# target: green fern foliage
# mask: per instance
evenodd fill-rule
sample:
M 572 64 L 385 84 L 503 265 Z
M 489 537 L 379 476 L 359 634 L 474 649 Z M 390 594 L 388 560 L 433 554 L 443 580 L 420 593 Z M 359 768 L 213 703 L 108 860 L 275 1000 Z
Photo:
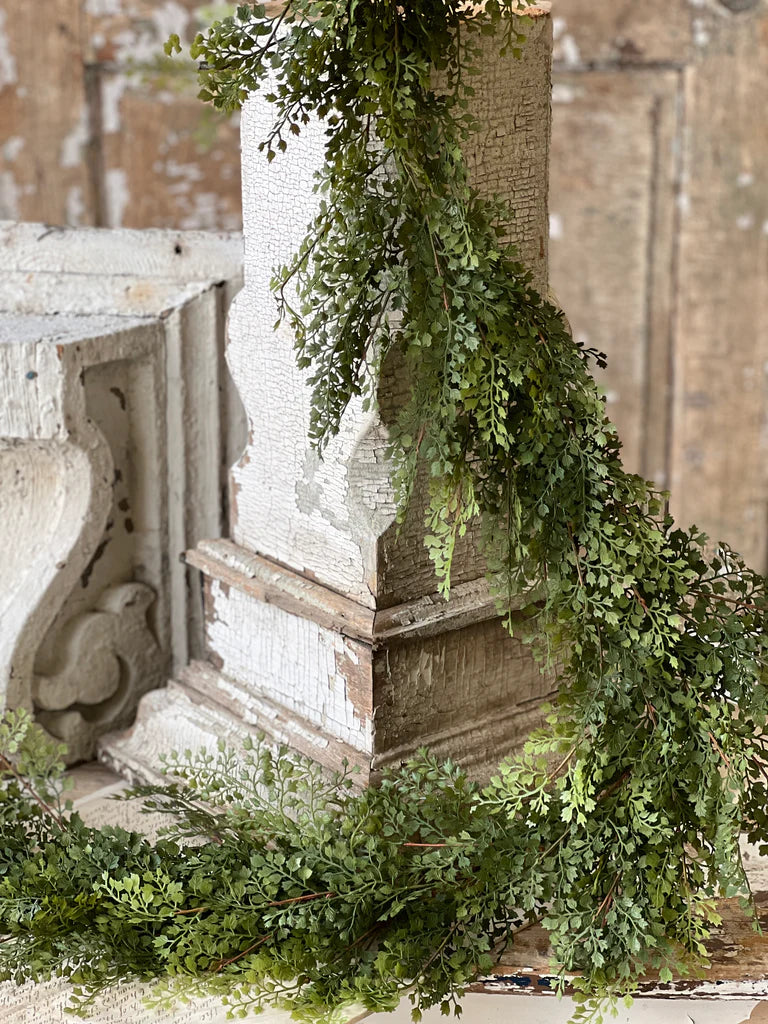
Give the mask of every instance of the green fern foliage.
M 500 227 L 514 212 L 474 191 L 461 153 L 475 126 L 469 106 L 481 35 L 495 35 L 501 49 L 519 51 L 529 25 L 510 0 L 489 0 L 481 14 L 448 0 L 291 0 L 278 16 L 244 4 L 194 41 L 204 99 L 222 110 L 236 109 L 251 91 L 266 88 L 276 111 L 264 158 L 273 159 L 316 117 L 325 124 L 326 160 L 317 180 L 319 211 L 298 254 L 274 276 L 279 315 L 291 325 L 313 388 L 312 438 L 322 450 L 354 396 L 373 402 L 371 367 L 395 356 L 409 372 L 410 394 L 392 427 L 392 456 L 403 513 L 420 472 L 429 482 L 425 538 L 446 596 L 455 541 L 477 523 L 501 614 L 563 672 L 558 697 L 543 728 L 482 787 L 424 752 L 362 792 L 345 772 L 330 779 L 309 762 L 264 746 L 168 759 L 169 784 L 136 791 L 150 806 L 173 815 L 171 831 L 156 843 L 117 829 L 88 829 L 56 796 L 60 756 L 22 714 L 6 718 L 0 730 L 0 974 L 18 981 L 61 975 L 71 979 L 80 1011 L 102 988 L 132 977 L 155 981 L 160 1002 L 202 991 L 219 993 L 237 1013 L 272 1002 L 290 1007 L 299 1020 L 327 1020 L 352 1003 L 385 1010 L 410 992 L 416 1018 L 426 1006 L 455 1009 L 470 978 L 488 968 L 525 922 L 542 920 L 563 975 L 577 973 L 582 1018 L 607 996 L 630 995 L 641 973 L 655 967 L 664 979 L 702 967 L 719 896 L 751 899 L 737 844 L 741 832 L 768 848 L 766 744 L 766 584 L 724 545 L 713 548 L 696 528 L 679 529 L 666 511 L 666 495 L 622 467 L 619 441 L 589 368 L 603 357 L 574 344 L 560 311 L 539 295 Z

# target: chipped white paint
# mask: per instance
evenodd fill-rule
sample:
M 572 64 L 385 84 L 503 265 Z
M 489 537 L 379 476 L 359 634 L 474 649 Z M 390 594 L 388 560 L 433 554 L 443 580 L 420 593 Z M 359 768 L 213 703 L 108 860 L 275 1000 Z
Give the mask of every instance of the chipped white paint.
M 737 184 L 741 188 L 749 187 L 754 184 L 755 180 L 754 175 L 749 172 L 743 172 L 738 175 Z
M 145 999 L 152 994 L 154 988 L 150 984 L 128 983 L 112 989 L 96 1000 L 91 1012 L 94 1024 L 123 1024 L 126 1020 L 134 1024 L 224 1024 L 228 1020 L 227 1009 L 217 997 L 193 998 L 188 1005 L 179 1005 L 158 1015 L 158 1011 L 147 1007 Z M 68 988 L 59 981 L 38 984 L 29 983 L 19 988 L 9 983 L 0 985 L 0 1024 L 59 1024 L 67 1019 Z M 272 1010 L 259 1015 L 251 1014 L 242 1019 L 259 1024 L 290 1024 L 292 1019 L 288 1013 Z
M 225 296 L 217 281 L 238 282 L 240 239 L 169 232 L 70 231 L 29 224 L 0 226 L 0 311 L 0 362 L 0 558 L 5 570 L 0 606 L 0 704 L 36 706 L 50 730 L 68 739 L 73 757 L 91 757 L 96 733 L 127 724 L 140 694 L 165 680 L 172 650 L 178 664 L 187 661 L 189 621 L 198 632 L 200 613 L 177 554 L 203 535 L 221 530 L 219 495 L 225 439 L 221 426 L 219 371 Z M 173 279 L 192 273 L 200 279 L 182 284 Z
M 286 261 L 300 245 L 318 204 L 313 175 L 321 165 L 324 139 L 322 124 L 310 124 L 279 159 L 270 164 L 257 147 L 271 126 L 273 111 L 260 92 L 246 103 L 242 121 L 245 286 L 231 310 L 227 358 L 249 422 L 250 438 L 231 476 L 231 542 L 200 545 L 189 557 L 205 574 L 207 665 L 192 665 L 180 681 L 192 704 L 226 709 L 232 730 L 250 724 L 332 766 L 346 755 L 365 768 L 401 758 L 427 741 L 440 755 L 460 755 L 470 769 L 482 775 L 538 721 L 537 702 L 550 688 L 525 649 L 503 631 L 482 582 L 483 569 L 469 536 L 456 560 L 456 585 L 475 583 L 457 619 L 454 608 L 436 598 L 434 571 L 423 543 L 423 524 L 417 508 L 397 534 L 384 420 L 404 383 L 394 371 L 374 383 L 384 415 L 353 399 L 321 460 L 308 442 L 309 396 L 305 373 L 297 369 L 292 332 L 275 328 L 276 306 L 270 284 L 274 266 Z M 547 19 L 531 28 L 521 61 L 501 56 L 491 40 L 483 77 L 475 84 L 482 125 L 466 156 L 478 189 L 504 192 L 518 212 L 509 230 L 539 287 L 546 288 L 548 227 L 546 203 L 551 41 Z M 148 697 L 140 712 L 141 729 L 104 743 L 104 756 L 141 772 L 147 735 L 161 749 L 173 712 L 169 701 Z M 379 636 L 373 624 L 386 620 L 390 625 Z M 254 579 L 254 554 L 262 567 Z
M 358 450 L 385 443 L 375 411 L 363 413 L 361 399 L 351 402 L 338 437 L 330 442 L 322 462 L 308 444 L 309 392 L 306 383 L 307 373 L 296 368 L 293 334 L 284 328 L 274 332 L 275 299 L 270 287 L 273 267 L 289 260 L 300 244 L 320 200 L 312 191 L 314 174 L 322 165 L 324 129 L 317 121 L 307 127 L 281 158 L 269 164 L 257 145 L 268 133 L 274 113 L 259 93 L 247 102 L 242 116 L 245 261 L 245 287 L 236 300 L 230 318 L 227 358 L 250 421 L 253 441 L 232 473 L 236 512 L 232 525 L 235 542 L 313 575 L 327 585 L 372 607 L 376 564 L 376 532 L 362 493 L 351 493 L 350 472 L 359 458 Z M 377 489 L 390 506 L 380 530 L 395 520 L 386 468 L 382 467 Z
M 346 662 L 358 662 L 354 647 L 340 634 L 320 627 L 312 621 L 288 613 L 231 588 L 224 590 L 216 580 L 211 586 L 207 626 L 207 642 L 221 660 L 220 670 L 224 677 L 218 685 L 226 687 L 226 677 L 245 680 L 255 694 L 266 694 L 279 705 L 321 728 L 323 732 L 361 751 L 370 751 L 372 747 L 372 717 L 359 712 L 350 696 L 343 667 Z
M 3 158 L 9 162 L 15 162 L 25 145 L 25 141 L 23 137 L 19 136 L 10 136 L 5 142 L 2 148 Z
M 0 703 L 31 706 L 34 694 L 35 665 L 40 646 L 88 565 L 103 535 L 111 504 L 111 487 L 115 466 L 106 438 L 87 414 L 80 374 L 85 367 L 102 359 L 124 359 L 151 352 L 154 330 L 141 321 L 103 317 L 37 317 L 15 314 L 0 315 L 0 390 L 0 439 L 3 514 L 0 536 L 0 559 L 7 567 L 0 618 Z M 36 523 L 29 510 L 38 508 L 43 519 Z
M 564 231 L 562 218 L 560 214 L 552 212 L 550 212 L 549 219 L 549 236 L 551 240 L 556 241 L 562 239 Z
M 375 411 L 362 412 L 362 399 L 352 399 L 337 436 L 330 442 L 321 461 L 307 440 L 310 406 L 307 373 L 296 368 L 293 336 L 287 329 L 273 330 L 277 305 L 270 285 L 274 267 L 288 261 L 300 245 L 320 199 L 313 191 L 314 175 L 323 163 L 324 129 L 318 121 L 307 126 L 281 157 L 270 164 L 258 147 L 272 125 L 273 111 L 259 92 L 244 107 L 242 124 L 245 287 L 235 303 L 230 321 L 227 359 L 250 421 L 252 441 L 232 474 L 235 510 L 231 531 L 236 542 L 309 574 L 328 586 L 373 608 L 377 594 L 381 539 L 394 522 L 393 494 L 385 459 L 387 429 Z M 533 265 L 541 286 L 546 280 L 546 159 L 548 124 L 548 26 L 544 18 L 532 30 L 521 61 L 490 52 L 479 94 L 485 89 L 484 117 L 494 116 L 493 139 L 482 137 L 468 160 L 478 183 L 503 192 L 519 213 L 513 225 L 524 259 Z M 428 562 L 420 542 L 407 556 Z M 492 115 L 488 115 L 488 96 L 493 96 Z M 520 171 L 509 175 L 510 162 Z
M 127 175 L 124 169 L 118 168 L 109 168 L 104 175 L 104 190 L 107 215 L 107 221 L 110 227 L 117 228 L 122 226 L 124 213 L 130 201 L 130 195 L 127 183 Z
M 83 106 L 78 119 L 67 136 L 61 141 L 60 166 L 65 169 L 78 166 L 83 161 L 83 149 L 88 141 L 89 133 L 88 112 L 87 108 Z
M 15 56 L 12 52 L 10 46 L 10 42 L 6 30 L 6 24 L 7 14 L 5 10 L 0 7 L 0 89 L 13 84 L 18 80 L 18 74 Z
M 749 213 L 738 216 L 736 223 L 738 228 L 743 231 L 750 230 L 755 224 L 755 218 L 753 214 Z

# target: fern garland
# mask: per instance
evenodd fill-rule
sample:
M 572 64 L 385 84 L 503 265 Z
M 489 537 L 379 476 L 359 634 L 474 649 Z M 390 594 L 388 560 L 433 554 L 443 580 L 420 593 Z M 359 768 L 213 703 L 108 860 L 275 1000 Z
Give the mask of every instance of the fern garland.
M 94 830 L 48 802 L 56 758 L 22 715 L 6 719 L 0 765 L 0 933 L 0 972 L 19 981 L 62 973 L 81 987 L 80 1006 L 103 987 L 130 977 L 164 980 L 159 1000 L 198 990 L 221 993 L 238 1010 L 271 1001 L 290 1006 L 302 1020 L 328 1019 L 341 1006 L 389 1009 L 409 990 L 415 1013 L 438 1002 L 449 1013 L 475 972 L 485 970 L 522 922 L 542 919 L 564 973 L 580 972 L 579 999 L 630 993 L 643 971 L 660 969 L 662 981 L 704 965 L 717 896 L 751 897 L 739 854 L 739 833 L 766 846 L 766 612 L 766 582 L 724 546 L 712 556 L 700 531 L 677 529 L 654 485 L 623 470 L 618 439 L 588 365 L 602 357 L 573 343 L 560 311 L 540 296 L 499 228 L 512 212 L 472 191 L 461 149 L 476 126 L 468 110 L 480 35 L 494 32 L 504 49 L 523 46 L 526 25 L 512 0 L 490 0 L 481 13 L 444 0 L 292 0 L 278 17 L 246 5 L 196 39 L 191 55 L 203 60 L 201 96 L 223 110 L 236 109 L 253 89 L 271 87 L 276 121 L 264 147 L 270 160 L 317 115 L 326 125 L 326 162 L 318 180 L 320 210 L 293 262 L 275 274 L 280 311 L 296 333 L 299 363 L 312 371 L 312 436 L 319 448 L 334 434 L 352 395 L 372 400 L 370 362 L 396 352 L 408 368 L 412 391 L 391 433 L 402 514 L 421 466 L 429 477 L 428 545 L 446 596 L 455 540 L 479 520 L 489 576 L 507 621 L 565 667 L 558 702 L 521 757 L 507 760 L 485 789 L 424 753 L 361 794 L 345 775 L 329 780 L 301 758 L 256 747 L 237 760 L 231 752 L 169 759 L 170 784 L 137 791 L 153 806 L 172 812 L 179 824 L 158 844 L 112 829 Z

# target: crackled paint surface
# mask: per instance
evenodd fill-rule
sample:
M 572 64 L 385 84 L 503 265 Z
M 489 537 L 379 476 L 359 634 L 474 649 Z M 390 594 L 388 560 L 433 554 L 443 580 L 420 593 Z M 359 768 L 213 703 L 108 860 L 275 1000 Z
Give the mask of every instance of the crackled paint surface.
M 363 413 L 360 400 L 353 401 L 343 419 L 340 434 L 328 446 L 322 461 L 308 443 L 309 397 L 305 374 L 296 368 L 292 334 L 285 329 L 275 330 L 276 303 L 270 285 L 274 267 L 289 260 L 300 244 L 319 200 L 312 190 L 314 171 L 322 165 L 323 128 L 311 124 L 280 158 L 268 164 L 257 145 L 268 133 L 273 113 L 259 93 L 249 101 L 243 113 L 245 284 L 230 318 L 229 364 L 252 428 L 249 444 L 233 475 L 232 538 L 244 547 L 273 558 L 371 607 L 386 593 L 389 601 L 404 600 L 435 589 L 433 571 L 423 545 L 423 526 L 417 513 L 395 538 L 392 493 L 385 458 L 387 429 L 375 412 Z M 541 288 L 547 279 L 547 164 L 549 141 L 549 19 L 540 19 L 532 28 L 522 61 L 500 57 L 489 44 L 481 84 L 477 86 L 475 109 L 482 127 L 467 154 L 474 183 L 481 189 L 506 194 L 518 214 L 508 228 Z M 385 378 L 378 387 L 384 420 L 401 382 Z M 476 557 L 468 548 L 464 575 L 483 575 Z M 456 563 L 456 581 L 463 579 L 461 556 Z

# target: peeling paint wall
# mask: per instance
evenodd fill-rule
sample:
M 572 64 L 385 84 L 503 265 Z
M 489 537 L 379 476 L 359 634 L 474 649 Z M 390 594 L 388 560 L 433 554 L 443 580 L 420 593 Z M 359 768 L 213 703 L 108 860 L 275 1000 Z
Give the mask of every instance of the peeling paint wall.
M 551 279 L 554 292 L 567 313 L 577 339 L 608 354 L 609 366 L 602 378 L 610 415 L 618 424 L 628 466 L 672 490 L 672 511 L 682 524 L 697 523 L 714 539 L 732 544 L 759 570 L 768 569 L 768 129 L 768 0 L 614 0 L 554 0 L 555 60 L 550 218 Z
M 0 0 L 0 218 L 45 221 L 53 224 L 224 230 L 238 230 L 241 224 L 239 134 L 237 119 L 225 120 L 197 101 L 193 67 L 177 59 L 171 63 L 164 58 L 162 45 L 172 31 L 190 40 L 205 21 L 201 0 L 46 0 L 44 15 L 38 3 Z

